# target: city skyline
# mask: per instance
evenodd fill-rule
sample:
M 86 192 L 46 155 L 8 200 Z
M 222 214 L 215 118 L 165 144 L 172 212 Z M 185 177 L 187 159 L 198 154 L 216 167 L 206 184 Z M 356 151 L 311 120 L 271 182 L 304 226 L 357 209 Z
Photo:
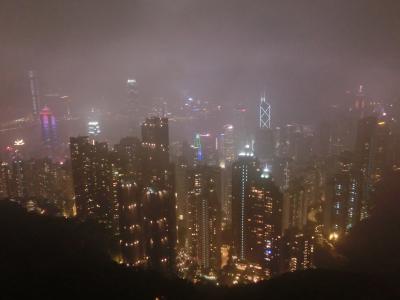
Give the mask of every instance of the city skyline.
M 71 298 L 96 297 L 155 299 L 191 299 L 338 298 L 396 298 L 400 247 L 397 235 L 400 231 L 400 34 L 400 2 L 393 0 L 281 0 L 252 1 L 146 0 L 129 1 L 83 0 L 0 0 L 0 86 L 0 256 L 0 263 L 6 275 L 4 296 L 27 292 L 34 296 L 39 293 L 54 298 L 75 293 Z
M 226 8 L 222 3 L 189 1 L 122 1 L 117 7 L 106 1 L 95 1 L 96 10 L 90 9 L 94 1 L 83 1 L 78 4 L 62 1 L 53 2 L 42 0 L 34 5 L 26 1 L 3 1 L 2 34 L 5 39 L 0 57 L 2 64 L 8 71 L 1 79 L 1 108 L 8 113 L 2 117 L 21 117 L 30 91 L 24 88 L 28 70 L 35 70 L 40 81 L 39 86 L 40 93 L 59 93 L 69 95 L 75 107 L 103 106 L 107 109 L 119 107 L 125 99 L 124 86 L 129 78 L 136 79 L 147 101 L 163 96 L 174 104 L 185 93 L 222 104 L 255 103 L 264 90 L 272 100 L 278 120 L 283 119 L 287 122 L 300 122 L 315 118 L 349 92 L 355 92 L 361 84 L 372 98 L 386 100 L 396 98 L 399 92 L 394 78 L 398 77 L 398 40 L 396 32 L 398 21 L 396 14 L 400 8 L 396 1 L 385 0 L 379 7 L 374 1 L 331 1 L 312 3 L 308 1 L 254 2 L 248 7 L 244 1 L 231 1 Z M 201 51 L 202 47 L 207 47 L 208 51 Z

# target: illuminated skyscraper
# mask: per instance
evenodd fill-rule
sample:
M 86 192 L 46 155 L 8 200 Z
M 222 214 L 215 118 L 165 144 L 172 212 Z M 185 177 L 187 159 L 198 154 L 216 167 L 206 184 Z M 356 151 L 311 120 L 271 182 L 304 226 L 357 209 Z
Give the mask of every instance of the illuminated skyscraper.
M 269 104 L 266 100 L 265 92 L 264 95 L 261 97 L 259 111 L 259 128 L 265 128 L 270 129 L 271 127 L 271 107 L 270 102 Z
M 176 215 L 178 231 L 178 241 L 180 249 L 184 248 L 188 237 L 188 193 L 191 186 L 191 179 L 188 178 L 190 173 L 189 168 L 183 158 L 175 164 L 175 181 L 176 203 Z
M 285 232 L 289 229 L 296 233 L 303 233 L 306 227 L 315 228 L 323 223 L 319 208 L 327 202 L 326 198 L 327 191 L 325 183 L 322 183 L 320 171 L 318 168 L 313 168 L 309 167 L 309 168 L 297 172 L 296 176 L 290 182 L 289 188 L 284 190 L 283 211 L 283 231 Z
M 126 138 L 116 145 L 114 151 L 109 151 L 106 143 L 100 143 L 85 137 L 70 138 L 72 169 L 76 199 L 77 216 L 82 219 L 92 218 L 96 220 L 112 233 L 119 236 L 122 256 L 122 262 L 130 266 L 142 266 L 161 271 L 173 271 L 175 264 L 176 222 L 175 217 L 175 202 L 173 173 L 169 165 L 168 144 L 168 120 L 159 118 L 149 118 L 142 124 L 142 144 L 137 138 Z
M 359 222 L 361 217 L 362 184 L 363 178 L 361 171 L 355 166 L 352 152 L 343 152 L 339 157 L 336 172 L 328 179 L 324 207 L 324 228 L 326 237 L 333 242 L 335 242 L 349 232 L 351 228 Z
M 19 157 L 15 157 L 11 163 L 11 171 L 10 192 L 10 196 L 14 198 L 21 198 L 27 195 L 26 194 L 26 193 L 24 185 L 25 182 L 24 165 L 23 159 Z
M 89 115 L 87 126 L 88 134 L 90 138 L 94 139 L 100 135 L 101 133 L 101 131 L 99 119 L 99 115 L 97 111 L 96 112 L 94 108 L 93 107 Z
M 146 265 L 151 269 L 167 272 L 173 270 L 175 266 L 175 249 L 176 239 L 174 193 L 168 187 L 164 188 L 156 185 L 146 186 L 143 198 L 143 231 L 144 245 L 146 261 Z
M 139 89 L 137 80 L 133 78 L 129 78 L 126 82 L 127 104 L 127 111 L 132 119 L 136 122 L 134 123 L 140 123 L 136 120 L 142 119 L 144 112 L 143 108 L 144 108 L 141 104 L 139 100 Z
M 230 124 L 224 125 L 223 141 L 222 146 L 223 151 L 223 156 L 224 164 L 230 164 L 234 161 L 236 157 L 235 152 L 234 129 L 233 125 Z
M 221 197 L 222 215 L 221 225 L 223 230 L 231 229 L 232 223 L 232 166 L 228 164 L 223 168 L 221 168 L 221 183 L 222 193 Z
M 8 163 L 4 162 L 1 162 L 0 165 L 0 197 L 1 199 L 6 198 L 10 196 L 10 189 L 11 175 L 11 171 Z
M 27 196 L 35 198 L 54 199 L 58 196 L 55 194 L 54 183 L 53 181 L 56 177 L 56 170 L 55 166 L 50 159 L 32 159 L 25 162 L 24 171 L 26 177 L 26 182 Z
M 162 174 L 165 170 L 169 168 L 169 140 L 168 119 L 166 118 L 152 117 L 145 120 L 142 125 L 142 143 L 144 158 L 145 170 L 148 175 L 158 175 Z
M 195 153 L 195 162 L 198 163 L 202 161 L 203 159 L 203 152 L 201 143 L 200 134 L 196 134 L 194 141 L 194 145 L 193 146 Z
M 275 181 L 282 191 L 284 191 L 288 189 L 292 180 L 292 176 L 293 176 L 292 172 L 293 166 L 293 160 L 286 158 L 276 157 L 273 162 L 272 169 L 272 173 Z
M 169 162 L 169 141 L 168 118 L 151 117 L 145 120 L 142 125 L 143 170 L 143 186 L 144 190 L 143 203 L 143 227 L 145 250 L 147 265 L 151 268 L 163 271 L 171 271 L 175 266 L 176 225 L 175 204 L 175 195 L 173 169 Z
M 196 166 L 190 173 L 190 183 L 191 187 L 189 192 L 188 205 L 188 230 L 187 234 L 188 238 L 189 252 L 198 264 L 203 275 L 216 274 L 220 267 L 220 259 L 221 255 L 220 250 L 221 210 L 220 196 L 221 192 L 220 178 L 221 176 L 219 167 L 205 166 Z
M 127 79 L 126 85 L 127 89 L 128 98 L 132 105 L 137 105 L 138 97 L 139 93 L 138 88 L 138 84 L 136 80 L 137 79 L 130 78 L 132 79 Z
M 124 263 L 129 266 L 139 266 L 145 263 L 144 248 L 144 240 L 141 211 L 141 198 L 142 196 L 140 183 L 139 183 L 134 180 L 126 179 L 122 178 L 118 183 L 119 218 L 120 232 L 120 242 L 122 258 Z
M 81 219 L 93 218 L 103 225 L 106 230 L 115 233 L 116 221 L 114 216 L 116 204 L 112 195 L 113 189 L 112 171 L 109 151 L 106 143 L 99 143 L 94 141 L 90 141 L 88 137 L 71 137 L 70 141 L 71 159 L 71 163 L 77 213 L 77 217 Z
M 44 200 L 45 198 L 48 206 L 49 213 L 58 215 L 69 216 L 73 215 L 73 192 L 71 176 L 69 171 L 63 163 L 55 162 L 48 158 L 42 159 L 31 159 L 24 161 L 24 187 L 27 198 Z
M 89 121 L 88 124 L 88 132 L 89 136 L 94 137 L 98 136 L 101 132 L 99 122 L 97 121 Z
M 328 238 L 334 241 L 348 232 L 353 226 L 359 222 L 360 218 L 360 184 L 357 176 L 355 176 L 351 173 L 343 173 L 335 175 L 330 184 L 331 189 L 327 201 L 329 217 Z
M 37 75 L 35 71 L 32 70 L 28 72 L 28 74 L 30 82 L 30 88 L 32 100 L 32 112 L 34 116 L 38 116 L 41 108 L 40 100 L 39 87 Z
M 118 172 L 126 177 L 131 178 L 137 178 L 142 176 L 142 149 L 141 142 L 138 138 L 134 137 L 124 137 L 119 143 L 114 146 L 114 164 Z
M 218 165 L 218 139 L 213 135 L 209 133 L 205 133 L 203 134 L 196 134 L 194 140 L 193 146 L 192 147 L 195 155 L 194 160 L 194 164 Z
M 51 111 L 46 105 L 41 111 L 40 114 L 41 129 L 43 145 L 50 150 L 53 150 L 57 143 L 57 125 L 55 117 Z
M 282 229 L 282 220 L 283 198 L 278 188 L 271 179 L 267 166 L 260 175 L 253 182 L 250 187 L 250 197 L 249 213 L 247 216 L 247 220 L 249 228 L 248 247 L 248 255 L 247 260 L 263 266 L 266 276 L 270 276 L 279 272 L 280 244 Z
M 237 160 L 232 164 L 232 219 L 233 239 L 238 258 L 242 260 L 247 259 L 250 251 L 249 246 L 250 230 L 249 219 L 251 219 L 251 209 L 250 191 L 252 183 L 257 177 L 259 175 L 258 162 L 251 150 L 248 144 L 245 151 L 241 152 Z
M 143 190 L 142 179 L 143 181 L 142 170 L 142 154 L 141 143 L 139 139 L 134 137 L 124 137 L 119 143 L 114 146 L 114 150 L 111 154 L 112 168 L 113 194 L 113 201 L 118 202 L 118 209 L 113 215 L 117 217 L 119 227 L 118 231 L 122 258 L 122 262 L 128 266 L 136 266 L 145 265 L 143 225 L 142 206 Z
M 349 110 L 352 115 L 357 119 L 367 117 L 382 111 L 382 103 L 371 98 L 365 93 L 364 85 L 360 85 L 355 93 L 349 93 L 353 98 L 350 105 Z
M 8 180 L 8 186 L 5 188 L 8 192 L 8 196 L 12 198 L 21 198 L 26 196 L 24 166 L 24 157 L 23 153 L 24 141 L 22 140 L 18 140 L 14 142 L 14 146 L 7 147 L 9 158 L 10 163 L 3 163 L 2 166 L 4 174 L 3 173 L 6 184 Z
M 247 144 L 251 144 L 251 140 L 249 132 L 247 125 L 248 112 L 247 108 L 243 105 L 240 105 L 234 109 L 234 121 L 233 125 L 235 129 L 235 147 L 236 151 L 243 149 Z

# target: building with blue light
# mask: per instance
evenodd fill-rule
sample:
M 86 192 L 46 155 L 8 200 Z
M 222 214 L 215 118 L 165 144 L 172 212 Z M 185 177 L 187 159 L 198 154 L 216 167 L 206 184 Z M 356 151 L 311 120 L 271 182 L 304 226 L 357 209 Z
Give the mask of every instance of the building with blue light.
M 52 156 L 54 151 L 57 144 L 57 124 L 56 119 L 49 107 L 46 106 L 41 110 L 40 115 L 41 132 L 42 138 L 42 142 L 45 148 L 48 152 L 47 154 L 48 156 Z

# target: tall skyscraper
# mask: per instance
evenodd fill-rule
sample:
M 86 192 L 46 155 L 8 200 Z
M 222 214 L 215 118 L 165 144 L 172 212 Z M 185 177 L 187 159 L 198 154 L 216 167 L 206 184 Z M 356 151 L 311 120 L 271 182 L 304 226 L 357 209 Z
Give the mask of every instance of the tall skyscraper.
M 98 121 L 89 121 L 88 124 L 88 132 L 89 136 L 93 137 L 93 138 L 98 136 L 101 132 L 100 127 L 100 125 Z
M 249 219 L 251 219 L 251 209 L 250 191 L 252 183 L 257 177 L 259 175 L 258 162 L 251 151 L 249 145 L 247 145 L 245 151 L 241 152 L 237 160 L 232 164 L 232 218 L 233 240 L 238 259 L 244 260 L 248 258 L 249 252 L 249 242 L 250 232 Z
M 175 196 L 173 171 L 169 164 L 168 143 L 168 120 L 159 118 L 149 118 L 142 124 L 142 143 L 137 138 L 129 137 L 125 138 L 110 151 L 106 143 L 100 143 L 87 137 L 81 137 L 71 138 L 70 145 L 73 177 L 76 200 L 77 216 L 82 219 L 93 218 L 101 224 L 111 233 L 119 237 L 122 260 L 127 266 L 142 266 L 160 271 L 173 271 L 175 264 L 176 227 L 175 212 Z
M 168 119 L 166 118 L 152 117 L 146 119 L 142 124 L 142 143 L 144 158 L 144 167 L 147 175 L 159 175 L 169 168 L 169 140 Z
M 0 165 L 0 197 L 1 199 L 5 198 L 10 197 L 10 192 L 11 174 L 11 170 L 9 164 L 6 162 L 1 162 Z
M 360 85 L 355 93 L 350 93 L 350 94 L 353 98 L 350 103 L 349 112 L 357 119 L 358 119 L 370 116 L 374 114 L 374 113 L 378 113 L 381 107 L 381 103 L 380 102 L 370 98 L 365 92 L 365 89 L 363 85 Z
M 9 174 L 6 176 L 10 178 L 9 182 L 9 186 L 7 188 L 8 192 L 8 196 L 12 198 L 22 198 L 26 196 L 25 180 L 24 167 L 24 158 L 25 160 L 24 151 L 25 142 L 22 140 L 15 141 L 13 146 L 7 147 L 8 161 L 10 163 L 4 163 L 4 171 Z
M 288 189 L 292 180 L 293 162 L 293 160 L 288 158 L 276 157 L 273 162 L 272 169 L 272 174 L 276 182 L 279 186 L 282 191 L 284 191 Z
M 141 143 L 139 139 L 134 137 L 125 137 L 116 145 L 111 153 L 111 162 L 113 178 L 113 201 L 118 202 L 118 211 L 113 214 L 118 217 L 120 248 L 121 250 L 122 262 L 128 266 L 140 266 L 145 265 L 143 227 L 142 204 L 143 190 L 142 179 L 142 154 Z
M 114 214 L 117 210 L 116 207 L 118 204 L 112 195 L 113 191 L 113 185 L 112 168 L 107 144 L 93 141 L 90 141 L 88 137 L 71 137 L 70 141 L 71 159 L 71 163 L 77 212 L 77 217 L 84 219 L 91 218 L 96 220 L 101 224 L 103 224 L 104 228 L 112 233 L 116 232 L 117 220 Z
M 279 273 L 280 248 L 282 229 L 282 220 L 283 198 L 279 189 L 274 183 L 270 175 L 268 168 L 265 168 L 261 174 L 254 180 L 250 187 L 250 202 L 247 222 L 249 227 L 248 248 L 248 255 L 247 260 L 261 265 L 264 269 L 266 277 Z
M 219 163 L 218 162 L 217 140 L 214 135 L 210 133 L 204 133 L 202 134 L 196 134 L 195 140 L 195 144 L 194 146 L 197 152 L 196 159 L 197 163 L 198 163 L 202 162 L 203 164 L 212 165 L 216 165 Z
M 52 156 L 54 153 L 55 148 L 57 145 L 57 123 L 55 117 L 49 107 L 45 106 L 40 112 L 41 133 L 42 135 L 42 142 L 48 152 L 47 155 Z
M 21 157 L 17 156 L 12 160 L 11 165 L 11 171 L 10 192 L 10 197 L 15 198 L 23 198 L 25 195 L 26 197 L 25 181 L 24 166 L 24 162 Z
M 222 150 L 223 159 L 224 165 L 230 164 L 234 161 L 236 157 L 235 152 L 236 154 L 235 147 L 234 130 L 234 126 L 230 124 L 226 124 L 223 128 Z
M 93 139 L 97 138 L 101 133 L 101 129 L 99 119 L 99 114 L 93 107 L 88 118 L 87 128 L 89 137 Z
M 141 142 L 138 138 L 134 137 L 124 137 L 119 143 L 114 146 L 114 151 L 113 155 L 114 159 L 114 165 L 117 169 L 118 173 L 123 174 L 123 176 L 131 179 L 134 178 L 137 180 L 142 177 L 143 170 L 142 169 L 143 157 L 142 159 L 143 154 Z
M 199 162 L 203 161 L 203 151 L 201 141 L 200 134 L 196 134 L 195 136 L 193 148 L 195 153 L 195 156 L 194 160 L 196 164 L 201 163 Z
M 175 172 L 174 170 L 175 177 L 176 207 L 176 216 L 178 232 L 178 245 L 180 249 L 184 248 L 188 238 L 188 196 L 189 190 L 191 186 L 191 179 L 188 178 L 190 173 L 188 164 L 182 159 L 175 164 Z
M 247 108 L 243 105 L 240 105 L 235 108 L 234 113 L 234 120 L 233 125 L 235 129 L 235 148 L 236 150 L 240 150 L 244 148 L 247 144 L 251 144 L 251 139 L 247 125 L 248 112 Z
M 284 224 L 285 229 L 290 228 L 296 228 L 300 230 L 306 225 L 309 211 L 309 206 L 311 205 L 310 200 L 308 196 L 309 192 L 308 191 L 309 187 L 304 182 L 303 178 L 295 178 L 291 183 L 289 189 L 285 191 L 284 201 L 285 203 L 285 208 L 284 213 L 285 217 Z
M 222 193 L 221 198 L 222 214 L 222 218 L 221 222 L 222 230 L 230 230 L 232 226 L 232 166 L 229 164 L 222 168 L 221 169 L 221 185 Z
M 34 116 L 38 116 L 41 108 L 38 79 L 36 71 L 32 70 L 28 72 L 28 75 L 30 83 L 30 88 L 32 100 L 32 112 Z
M 118 182 L 119 221 L 120 241 L 121 253 L 123 261 L 127 266 L 142 266 L 145 262 L 143 226 L 142 214 L 141 210 L 142 196 L 141 185 L 133 179 L 121 178 Z
M 355 166 L 356 170 L 360 172 L 362 189 L 361 204 L 361 219 L 369 217 L 374 204 L 372 203 L 371 194 L 376 183 L 381 179 L 384 172 L 392 167 L 394 155 L 393 140 L 393 136 L 391 130 L 385 121 L 381 121 L 375 116 L 371 116 L 363 118 L 358 122 L 357 135 L 355 147 L 355 156 L 356 154 Z
M 138 88 L 138 84 L 136 80 L 137 79 L 129 78 L 131 79 L 127 79 L 126 86 L 127 89 L 128 99 L 133 106 L 137 105 L 139 92 Z
M 189 192 L 188 205 L 188 230 L 187 234 L 188 240 L 189 252 L 194 259 L 198 263 L 201 273 L 204 275 L 216 274 L 220 267 L 221 261 L 220 243 L 221 217 L 221 201 L 220 203 L 221 187 L 220 180 L 221 176 L 219 168 L 210 166 L 196 166 L 190 173 L 190 183 L 191 187 Z
M 363 177 L 359 168 L 355 163 L 355 159 L 353 153 L 347 151 L 342 153 L 338 158 L 337 166 L 335 169 L 335 173 L 328 178 L 326 185 L 324 208 L 324 229 L 326 237 L 333 242 L 335 242 L 349 232 L 351 228 L 359 222 L 361 218 L 362 194 L 362 187 Z
M 259 109 L 259 128 L 264 129 L 264 128 L 269 129 L 271 128 L 271 107 L 270 103 L 266 101 L 266 96 L 264 92 L 264 95 L 261 97 Z
M 329 239 L 335 241 L 347 234 L 352 227 L 360 221 L 360 184 L 357 176 L 356 176 L 350 172 L 348 173 L 340 173 L 335 175 L 329 185 L 330 188 L 327 201 L 327 211 L 329 219 L 329 225 L 327 226 Z
M 169 139 L 168 118 L 151 117 L 146 119 L 142 125 L 143 170 L 143 183 L 145 192 L 143 199 L 143 228 L 145 243 L 145 251 L 147 259 L 147 265 L 151 268 L 165 271 L 174 269 L 175 263 L 175 255 L 176 233 L 175 195 L 173 169 L 169 162 Z
M 135 124 L 135 126 L 131 128 L 135 133 L 136 131 L 136 126 L 139 125 L 144 115 L 147 110 L 145 106 L 141 104 L 139 100 L 140 96 L 139 91 L 139 86 L 137 80 L 133 78 L 129 78 L 126 82 L 127 103 L 127 107 L 126 111 L 129 115 L 132 120 Z

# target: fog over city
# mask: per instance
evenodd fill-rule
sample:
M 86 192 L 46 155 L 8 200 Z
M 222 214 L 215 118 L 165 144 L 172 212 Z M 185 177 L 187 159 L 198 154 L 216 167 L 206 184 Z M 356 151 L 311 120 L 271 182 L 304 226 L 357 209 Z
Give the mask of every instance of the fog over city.
M 346 91 L 355 91 L 361 83 L 369 95 L 383 99 L 390 99 L 399 95 L 399 50 L 400 38 L 398 33 L 400 4 L 396 1 L 376 1 L 370 0 L 340 1 L 191 1 L 176 0 L 160 1 L 93 1 L 41 0 L 37 1 L 1 0 L 0 5 L 0 68 L 7 71 L 0 74 L 0 103 L 3 118 L 22 116 L 29 102 L 29 92 L 26 88 L 26 71 L 34 68 L 39 74 L 41 89 L 50 93 L 64 93 L 70 95 L 76 109 L 97 105 L 116 108 L 124 98 L 126 77 L 137 78 L 145 98 L 163 97 L 174 104 L 184 92 L 218 103 L 244 103 L 255 106 L 261 93 L 266 91 L 274 105 L 275 121 L 314 121 L 330 105 L 344 102 Z
M 400 41 L 400 0 L 10 0 L 0 0 L 0 267 L 2 274 L 0 298 L 101 299 L 292 299 L 400 299 L 398 283 L 400 264 Z

